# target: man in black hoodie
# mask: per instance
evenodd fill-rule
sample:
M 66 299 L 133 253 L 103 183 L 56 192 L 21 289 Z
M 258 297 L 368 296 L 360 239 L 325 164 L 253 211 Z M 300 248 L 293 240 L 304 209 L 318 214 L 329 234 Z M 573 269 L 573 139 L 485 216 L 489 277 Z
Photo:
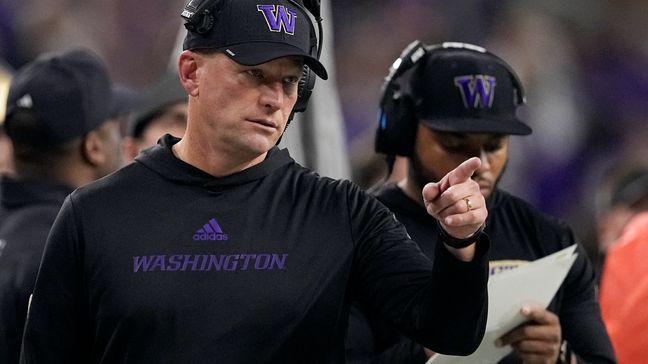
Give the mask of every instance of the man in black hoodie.
M 65 198 L 75 188 L 104 176 L 120 166 L 119 127 L 112 101 L 113 91 L 106 66 L 96 55 L 87 50 L 75 49 L 62 52 L 44 54 L 18 71 L 12 79 L 7 105 L 6 131 L 13 145 L 13 162 L 16 174 L 2 176 L 0 183 L 0 363 L 17 364 L 29 298 L 33 289 L 44 245 L 50 229 Z
M 480 232 L 487 214 L 479 186 L 469 178 L 480 162 L 474 157 L 447 174 L 441 182 L 427 185 L 424 195 L 430 214 L 441 221 L 445 244 L 433 262 L 424 257 L 391 212 L 352 183 L 323 178 L 301 166 L 276 145 L 294 111 L 303 110 L 316 75 L 327 79 L 325 67 L 318 61 L 317 34 L 306 9 L 293 0 L 190 1 L 183 13 L 188 31 L 178 65 L 180 79 L 189 97 L 187 131 L 181 140 L 168 135 L 115 174 L 74 192 L 65 202 L 49 238 L 37 282 L 23 341 L 22 363 L 345 363 L 344 341 L 351 299 L 357 299 L 374 308 L 411 336 L 442 352 L 465 355 L 475 350 L 483 335 L 487 308 L 487 265 L 488 238 Z
M 578 242 L 571 229 L 562 222 L 539 211 L 524 201 L 498 188 L 498 184 L 507 164 L 509 135 L 528 135 L 532 130 L 516 116 L 517 107 L 525 101 L 522 86 L 513 70 L 502 59 L 478 46 L 460 43 L 448 43 L 426 46 L 415 40 L 403 53 L 398 70 L 390 72 L 381 105 L 382 113 L 376 140 L 376 150 L 392 157 L 396 155 L 408 158 L 408 174 L 396 183 L 384 186 L 377 194 L 379 200 L 392 210 L 430 259 L 440 252 L 439 228 L 426 212 L 421 190 L 431 181 L 438 181 L 468 157 L 479 157 L 482 163 L 472 177 L 479 185 L 489 211 L 485 229 L 492 242 L 490 257 L 491 274 L 513 269 L 563 249 Z M 528 321 L 499 338 L 497 344 L 513 351 L 499 363 L 614 363 L 614 355 L 600 313 L 595 292 L 595 272 L 582 246 L 578 244 L 576 261 L 548 307 L 529 306 L 515 307 Z M 432 350 L 403 337 L 371 308 L 360 306 L 361 310 L 354 310 L 349 338 L 349 356 L 362 363 L 425 363 Z M 481 361 L 479 355 L 471 360 Z

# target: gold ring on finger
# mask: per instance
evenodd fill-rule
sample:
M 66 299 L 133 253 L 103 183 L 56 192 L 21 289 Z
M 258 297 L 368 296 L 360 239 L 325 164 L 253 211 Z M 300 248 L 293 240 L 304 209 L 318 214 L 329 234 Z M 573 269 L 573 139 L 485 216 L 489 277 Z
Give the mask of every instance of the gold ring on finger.
M 467 197 L 465 197 L 464 200 L 466 204 L 467 208 L 467 211 L 471 211 L 473 208 L 473 206 L 469 198 Z

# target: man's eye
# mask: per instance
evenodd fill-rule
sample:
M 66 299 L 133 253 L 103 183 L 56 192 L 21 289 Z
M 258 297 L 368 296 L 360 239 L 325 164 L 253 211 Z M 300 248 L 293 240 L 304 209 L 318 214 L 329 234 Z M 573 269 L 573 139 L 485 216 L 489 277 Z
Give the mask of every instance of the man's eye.
M 460 149 L 462 149 L 463 145 L 460 143 L 447 140 L 446 141 L 442 141 L 440 144 L 443 148 L 447 150 L 456 151 Z
M 494 140 L 493 140 L 485 144 L 483 148 L 486 152 L 495 152 L 505 147 L 507 139 L 503 138 L 499 138 Z
M 288 77 L 284 78 L 284 83 L 288 85 L 294 85 L 298 84 L 299 80 L 299 77 Z
M 250 76 L 256 79 L 260 79 L 259 80 L 263 79 L 263 73 L 258 69 L 251 69 L 247 70 L 247 72 Z
M 458 153 L 462 151 L 463 151 L 464 148 L 460 145 L 443 145 L 443 148 L 447 151 L 451 153 Z
M 484 150 L 487 152 L 494 152 L 502 148 L 503 144 L 498 142 L 496 143 L 491 143 L 487 144 L 484 146 Z

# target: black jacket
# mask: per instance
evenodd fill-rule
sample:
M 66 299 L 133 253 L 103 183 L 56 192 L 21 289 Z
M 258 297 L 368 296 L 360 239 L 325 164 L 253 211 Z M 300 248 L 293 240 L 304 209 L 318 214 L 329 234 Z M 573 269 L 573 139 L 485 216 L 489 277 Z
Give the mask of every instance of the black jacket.
M 495 190 L 487 201 L 488 215 L 485 231 L 491 240 L 490 265 L 492 273 L 546 256 L 574 244 L 577 240 L 570 228 L 563 223 L 540 212 L 524 201 L 502 190 Z M 578 243 L 578 257 L 548 308 L 559 316 L 563 337 L 582 363 L 615 363 L 612 346 L 601 318 L 595 287 L 595 273 L 583 247 Z M 421 347 L 399 334 L 379 316 L 357 309 L 352 312 L 351 322 L 355 323 L 349 330 L 348 351 L 361 363 L 422 363 L 426 361 Z M 439 251 L 438 226 L 421 205 L 409 198 L 398 187 L 391 185 L 378 194 L 379 200 L 392 210 L 427 256 L 432 257 Z M 499 363 L 521 363 L 512 353 Z
M 464 264 L 447 252 L 438 253 L 433 265 L 407 236 L 405 230 L 379 202 L 348 181 L 337 181 L 320 177 L 295 163 L 285 150 L 272 149 L 264 162 L 238 173 L 218 179 L 174 157 L 170 147 L 178 140 L 167 135 L 160 144 L 137 158 L 136 162 L 101 180 L 75 191 L 66 201 L 49 237 L 25 331 L 22 363 L 344 363 L 344 343 L 350 300 L 355 296 L 425 343 L 439 342 L 456 353 L 474 350 L 482 338 L 487 310 L 487 241 L 480 241 L 477 259 Z M 439 327 L 439 322 L 460 312 L 466 319 Z M 435 299 L 438 295 L 457 297 L 453 302 Z M 464 342 L 450 339 L 463 336 Z
M 20 347 L 29 298 L 32 292 L 46 239 L 57 214 L 66 196 L 73 191 L 71 187 L 47 182 L 30 180 L 20 181 L 4 176 L 0 181 L 0 363 L 14 364 L 18 362 Z

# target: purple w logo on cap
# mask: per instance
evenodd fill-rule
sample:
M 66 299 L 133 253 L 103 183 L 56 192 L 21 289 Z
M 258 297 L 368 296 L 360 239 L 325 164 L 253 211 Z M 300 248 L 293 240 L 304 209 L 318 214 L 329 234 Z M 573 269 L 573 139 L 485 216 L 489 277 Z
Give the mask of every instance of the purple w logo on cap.
M 467 75 L 465 76 L 459 76 L 454 78 L 454 83 L 459 89 L 461 93 L 464 105 L 467 108 L 490 108 L 493 104 L 496 82 L 495 77 L 484 75 Z
M 295 19 L 297 15 L 295 11 L 289 9 L 282 5 L 257 5 L 257 10 L 263 14 L 270 31 L 274 32 L 278 32 L 282 31 L 287 34 L 293 35 L 295 30 Z

